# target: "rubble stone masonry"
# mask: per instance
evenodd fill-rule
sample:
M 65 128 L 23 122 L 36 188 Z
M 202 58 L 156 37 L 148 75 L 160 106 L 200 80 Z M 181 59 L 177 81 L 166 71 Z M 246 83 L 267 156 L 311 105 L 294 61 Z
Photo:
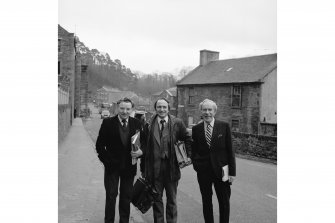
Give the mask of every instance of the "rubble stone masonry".
M 250 155 L 256 157 L 264 158 L 272 160 L 277 160 L 277 137 L 266 136 L 260 135 L 247 134 L 247 133 L 232 132 L 233 148 L 234 148 L 236 153 L 239 154 L 246 155 Z
M 182 119 L 186 125 L 189 125 L 188 121 L 188 117 L 193 117 L 193 123 L 196 124 L 200 121 L 199 103 L 207 98 L 215 101 L 218 107 L 216 118 L 228 122 L 231 126 L 232 120 L 239 120 L 239 132 L 242 132 L 254 134 L 258 134 L 260 108 L 259 104 L 260 96 L 260 84 L 251 83 L 249 84 L 240 84 L 242 91 L 241 107 L 235 108 L 231 107 L 232 93 L 232 88 L 233 84 L 210 85 L 200 86 L 178 86 L 178 117 Z M 189 104 L 189 87 L 193 87 L 194 98 L 191 104 Z
M 58 62 L 60 67 L 58 77 L 60 82 L 59 84 L 63 87 L 65 86 L 67 92 L 69 92 L 69 97 L 67 105 L 58 105 L 58 140 L 61 141 L 66 134 L 71 124 L 73 119 L 74 109 L 74 90 L 75 82 L 74 84 L 75 74 L 75 47 L 74 34 L 68 32 L 58 24 L 58 42 L 59 46 L 58 55 Z

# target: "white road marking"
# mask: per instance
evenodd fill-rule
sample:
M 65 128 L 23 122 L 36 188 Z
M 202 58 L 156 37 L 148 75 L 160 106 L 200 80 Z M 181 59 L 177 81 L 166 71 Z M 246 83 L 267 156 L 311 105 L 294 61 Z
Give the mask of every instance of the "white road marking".
M 277 200 L 277 197 L 270 194 L 267 194 L 265 195 L 269 197 Z

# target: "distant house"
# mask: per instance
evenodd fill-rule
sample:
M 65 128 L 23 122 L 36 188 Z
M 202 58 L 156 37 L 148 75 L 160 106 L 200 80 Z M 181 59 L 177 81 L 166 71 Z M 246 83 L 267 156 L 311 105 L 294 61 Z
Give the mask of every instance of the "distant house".
M 105 103 L 109 103 L 109 92 L 119 92 L 121 91 L 115 88 L 111 88 L 106 86 L 101 87 L 103 88 L 97 89 L 96 96 L 96 100 L 97 104 Z
M 153 94 L 152 95 L 151 100 L 153 104 L 158 98 L 163 98 L 167 99 L 170 103 L 170 112 L 172 115 L 176 115 L 177 110 L 177 87 L 171 87 L 173 88 L 166 89 L 162 91 L 157 92 Z
M 201 101 L 208 98 L 216 102 L 218 107 L 216 118 L 227 121 L 231 125 L 232 131 L 276 136 L 277 132 L 277 54 L 272 54 L 231 59 L 219 60 L 219 52 L 204 50 L 200 50 L 200 65 L 193 70 L 186 76 L 177 83 L 178 107 L 178 117 L 182 118 L 187 125 L 191 126 L 197 123 L 201 120 L 198 106 Z
M 115 106 L 118 100 L 119 100 L 126 97 L 130 99 L 134 102 L 135 105 L 138 105 L 139 101 L 139 96 L 133 92 L 129 91 L 122 91 L 116 88 L 112 88 L 105 86 L 104 86 L 96 91 L 96 100 L 98 104 L 104 103 L 108 103 L 112 105 L 113 105 L 112 112 L 113 113 L 117 112 L 116 111 L 116 106 Z
M 138 99 L 138 104 L 137 102 L 133 102 L 135 103 L 135 108 L 138 110 L 146 111 L 150 111 L 151 107 L 150 98 L 143 97 L 139 96 Z
M 108 92 L 108 103 L 113 104 L 111 103 L 115 103 L 121 99 L 126 97 L 130 99 L 136 104 L 138 100 L 138 96 L 133 92 L 129 91 L 112 91 Z

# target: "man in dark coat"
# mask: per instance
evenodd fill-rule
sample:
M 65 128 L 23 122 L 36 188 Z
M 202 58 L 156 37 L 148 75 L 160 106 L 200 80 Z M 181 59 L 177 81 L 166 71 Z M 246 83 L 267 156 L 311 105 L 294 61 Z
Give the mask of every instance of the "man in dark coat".
M 145 157 L 145 173 L 144 175 L 148 181 L 154 185 L 159 195 L 159 200 L 155 202 L 153 206 L 154 222 L 157 223 L 164 223 L 164 208 L 162 198 L 165 189 L 167 199 L 166 206 L 166 223 L 173 223 L 177 222 L 177 205 L 176 198 L 178 182 L 181 176 L 180 169 L 176 157 L 174 145 L 178 140 L 185 142 L 186 149 L 189 155 L 191 151 L 191 137 L 189 136 L 185 126 L 181 120 L 169 114 L 169 103 L 166 99 L 162 98 L 156 101 L 154 105 L 156 112 L 156 114 L 151 118 L 150 123 L 146 128 L 146 133 L 147 137 L 145 151 L 144 149 Z
M 193 140 L 192 149 L 192 157 L 193 167 L 196 172 L 202 198 L 203 206 L 203 212 L 205 223 L 214 223 L 212 197 L 212 186 L 214 183 L 214 186 L 219 204 L 220 216 L 220 223 L 229 223 L 230 205 L 229 199 L 230 201 L 231 190 L 230 186 L 236 175 L 235 155 L 232 146 L 231 134 L 229 124 L 214 118 L 217 108 L 216 103 L 206 98 L 204 101 L 200 103 L 199 108 L 202 114 L 203 121 L 192 128 L 192 136 Z
M 141 129 L 141 124 L 138 120 L 129 116 L 131 113 L 134 106 L 133 102 L 127 98 L 123 98 L 118 103 L 118 114 L 113 117 L 104 119 L 100 129 L 96 144 L 96 150 L 98 154 L 98 157 L 105 167 L 104 182 L 106 193 L 105 216 L 105 223 L 114 223 L 116 198 L 118 194 L 118 185 L 120 180 L 119 212 L 120 223 L 128 223 L 130 214 L 130 203 L 132 194 L 134 178 L 136 171 L 137 165 L 132 165 L 132 158 L 140 157 L 143 154 L 140 148 L 137 152 L 131 151 L 131 136 Z

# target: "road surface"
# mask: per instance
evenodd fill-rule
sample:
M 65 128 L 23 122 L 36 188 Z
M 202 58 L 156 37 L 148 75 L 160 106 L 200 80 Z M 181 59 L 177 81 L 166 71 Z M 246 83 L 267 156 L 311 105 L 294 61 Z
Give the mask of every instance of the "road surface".
M 235 223 L 273 223 L 277 222 L 277 166 L 273 164 L 263 163 L 244 159 L 236 158 L 237 172 L 237 176 L 232 186 L 231 205 L 231 211 L 230 222 Z M 177 195 L 178 213 L 178 222 L 189 222 L 193 223 L 200 222 L 204 222 L 202 212 L 202 205 L 200 192 L 196 178 L 196 174 L 192 166 L 182 169 L 182 176 L 179 182 Z M 85 127 L 91 138 L 95 142 L 102 122 L 96 108 L 92 108 L 92 118 L 84 121 Z M 219 212 L 217 200 L 215 195 L 215 191 L 213 188 L 213 202 L 215 218 L 215 222 L 219 222 Z M 142 216 L 141 221 L 150 223 L 153 222 L 152 209 Z

